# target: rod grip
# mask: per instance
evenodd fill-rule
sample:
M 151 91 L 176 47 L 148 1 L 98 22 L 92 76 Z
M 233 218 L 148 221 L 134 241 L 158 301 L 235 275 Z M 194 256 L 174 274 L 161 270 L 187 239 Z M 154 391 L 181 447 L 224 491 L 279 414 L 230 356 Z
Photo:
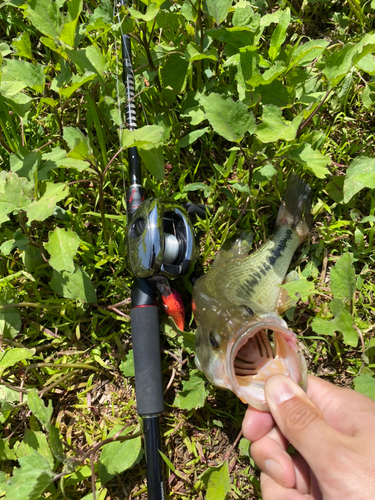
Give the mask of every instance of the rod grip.
M 161 368 L 160 336 L 158 310 L 156 305 L 143 305 L 131 309 L 131 325 L 133 349 L 135 373 L 135 380 L 137 407 L 137 411 L 139 415 L 153 415 L 162 413 L 164 411 L 163 388 Z

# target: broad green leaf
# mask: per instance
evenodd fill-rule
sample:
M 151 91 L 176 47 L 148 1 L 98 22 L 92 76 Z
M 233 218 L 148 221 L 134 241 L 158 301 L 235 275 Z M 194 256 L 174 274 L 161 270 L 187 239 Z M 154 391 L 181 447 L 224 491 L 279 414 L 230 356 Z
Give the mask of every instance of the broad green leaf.
M 26 114 L 30 109 L 32 104 L 32 99 L 22 92 L 13 96 L 6 98 L 6 102 L 15 113 L 22 118 L 24 118 Z
M 286 38 L 286 34 L 290 21 L 290 11 L 289 6 L 282 14 L 276 27 L 272 34 L 270 43 L 270 47 L 268 53 L 271 59 L 274 60 L 277 56 L 280 50 L 281 46 L 284 42 Z
M 97 299 L 95 289 L 89 277 L 79 266 L 75 265 L 75 270 L 72 274 L 65 271 L 59 272 L 55 270 L 53 272 L 52 279 L 50 282 L 50 287 L 58 294 L 66 298 L 77 300 L 82 300 L 88 303 L 94 303 Z
M 124 472 L 134 466 L 140 458 L 142 450 L 142 445 L 141 436 L 121 442 L 115 442 L 107 444 L 103 446 L 99 461 L 99 476 L 101 480 L 106 479 L 110 476 Z M 117 424 L 111 432 L 108 437 L 111 437 L 121 430 L 122 426 L 118 425 Z M 129 429 L 125 429 L 121 435 L 125 435 L 129 433 Z
M 306 279 L 301 277 L 298 279 L 281 285 L 281 287 L 286 289 L 290 297 L 294 299 L 296 296 L 300 296 L 302 301 L 306 302 L 311 294 L 313 294 L 315 290 L 314 284 Z
M 42 156 L 40 152 L 33 152 L 27 154 L 23 157 L 19 154 L 10 156 L 10 163 L 12 172 L 16 173 L 20 177 L 25 177 L 29 180 L 33 180 L 36 173 L 40 164 Z
M 294 140 L 296 136 L 298 128 L 303 119 L 303 115 L 299 115 L 294 118 L 292 122 L 288 123 L 285 122 L 282 116 L 282 110 L 276 106 L 272 105 L 265 105 L 263 108 L 263 112 L 262 123 L 258 126 L 256 134 L 263 143 L 275 142 L 282 139 L 288 141 Z
M 62 16 L 56 3 L 49 0 L 28 0 L 26 11 L 26 14 L 33 25 L 43 34 L 53 39 L 57 39 L 61 29 Z
M 98 47 L 92 45 L 86 48 L 77 50 L 71 49 L 66 49 L 67 53 L 75 65 L 80 74 L 83 75 L 87 74 L 87 72 L 91 73 L 95 73 L 103 78 L 106 65 L 106 61 L 104 57 Z
M 23 441 L 19 445 L 15 450 L 18 458 L 30 455 L 35 451 L 40 455 L 45 458 L 50 468 L 52 469 L 54 465 L 54 458 L 49 447 L 46 435 L 41 431 L 35 431 L 28 429 L 26 429 Z
M 373 400 L 374 402 L 375 400 L 375 379 L 369 374 L 361 374 L 354 379 L 354 387 L 356 391 L 361 393 L 367 396 Z
M 193 143 L 202 136 L 209 130 L 208 127 L 204 127 L 206 128 L 196 130 L 192 132 L 189 133 L 179 140 L 179 145 L 180 147 L 184 147 L 188 146 Z
M 17 55 L 33 60 L 33 57 L 31 43 L 29 33 L 25 32 L 22 34 L 17 38 L 12 40 L 12 47 L 16 48 Z
M 26 209 L 30 203 L 33 195 L 33 187 L 26 178 L 20 178 L 16 173 L 3 171 L 0 172 L 0 223 L 9 218 L 5 215 L 12 212 Z
M 155 148 L 145 149 L 140 148 L 139 153 L 144 164 L 151 174 L 155 176 L 158 180 L 162 180 L 164 177 L 164 161 L 163 150 L 161 146 Z
M 217 25 L 219 25 L 227 16 L 233 0 L 204 0 L 204 8 L 207 13 L 215 19 Z
M 17 460 L 17 457 L 14 451 L 10 449 L 10 445 L 9 440 L 1 439 L 0 440 L 0 461 Z
M 120 369 L 124 376 L 127 377 L 134 377 L 135 374 L 134 369 L 134 363 L 133 350 L 130 350 L 123 360 L 120 364 Z
M 38 173 L 38 177 L 42 179 L 46 178 L 47 173 L 51 170 L 57 168 L 73 168 L 79 171 L 82 171 L 89 167 L 89 162 L 82 160 L 68 157 L 67 153 L 62 149 L 57 147 L 48 153 L 44 153 L 42 157 L 44 161 L 43 164 Z
M 28 349 L 22 348 L 12 347 L 3 354 L 0 359 L 0 374 L 7 368 L 15 365 L 19 362 L 33 357 L 35 353 L 35 349 Z
M 68 10 L 68 15 L 66 21 L 63 26 L 60 35 L 60 40 L 74 48 L 75 40 L 75 36 L 78 18 L 82 10 L 83 0 L 71 0 L 67 2 Z
M 214 61 L 217 61 L 217 51 L 213 48 L 211 48 L 204 52 L 201 52 L 199 47 L 194 43 L 192 42 L 187 45 L 185 52 L 185 57 L 188 61 L 192 62 L 201 60 L 206 59 L 210 59 Z
M 336 331 L 336 327 L 334 321 L 335 320 L 328 320 L 321 318 L 314 318 L 311 324 L 311 327 L 313 331 L 319 335 L 327 335 L 332 336 L 334 335 Z
M 336 330 L 342 332 L 343 336 L 344 343 L 351 346 L 356 347 L 358 343 L 358 332 L 353 328 L 354 320 L 349 311 L 343 308 L 336 316 L 335 314 L 334 322 L 336 326 Z
M 87 159 L 91 151 L 88 138 L 83 133 L 80 129 L 72 127 L 65 127 L 63 135 L 64 139 L 67 143 L 70 149 L 68 156 L 72 158 L 83 160 Z
M 244 438 L 241 438 L 241 439 L 238 446 L 238 452 L 240 457 L 245 457 L 243 456 L 249 457 L 250 455 L 250 446 L 251 442 L 248 440 Z
M 354 195 L 364 188 L 375 189 L 375 158 L 364 156 L 359 156 L 352 161 L 347 169 L 344 184 L 344 203 L 348 203 Z
M 217 467 L 210 467 L 205 473 L 203 479 L 207 486 L 207 491 L 206 495 L 205 500 L 225 500 L 227 496 L 231 489 L 231 485 L 228 466 L 228 462 L 226 460 L 223 464 Z
M 45 261 L 42 256 L 40 249 L 28 244 L 24 250 L 21 257 L 26 269 L 30 273 L 34 273 L 38 267 L 45 264 Z
M 349 72 L 354 65 L 356 64 L 364 57 L 375 49 L 375 34 L 366 34 L 360 42 L 355 45 L 350 44 L 346 44 L 340 49 L 325 58 L 326 67 L 322 70 L 332 87 L 336 86 Z
M 189 63 L 186 59 L 177 54 L 173 54 L 169 56 L 163 68 L 163 81 L 165 87 L 170 87 L 178 93 L 181 93 L 184 89 L 186 85 L 187 78 L 187 74 Z
M 136 130 L 132 131 L 126 129 L 122 131 L 121 145 L 124 149 L 135 146 L 141 148 L 148 148 L 158 146 L 162 144 L 164 137 L 165 131 L 164 127 L 156 125 L 147 125 Z
M 254 76 L 247 82 L 254 87 L 257 87 L 263 85 L 269 85 L 279 76 L 286 71 L 286 66 L 281 61 L 276 61 L 276 63 L 262 74 L 259 73 Z M 263 89 L 256 89 L 260 92 Z
M 58 91 L 60 95 L 66 98 L 68 98 L 79 88 L 86 83 L 93 80 L 96 76 L 96 73 L 88 71 L 86 71 L 83 76 L 79 75 L 73 75 L 71 79 L 71 85 L 65 86 Z
M 353 257 L 351 253 L 347 252 L 338 259 L 334 267 L 332 267 L 330 272 L 331 284 L 331 290 L 334 298 L 343 301 L 351 301 L 356 288 L 355 283 L 355 271 L 352 264 L 353 260 Z
M 252 112 L 248 112 L 247 107 L 240 101 L 234 102 L 231 98 L 226 98 L 219 94 L 212 93 L 208 96 L 200 96 L 199 101 L 204 108 L 205 116 L 215 131 L 224 138 L 230 141 L 237 142 L 241 141 L 245 133 L 248 132 L 251 134 L 255 132 L 256 128 L 255 118 Z
M 136 19 L 140 19 L 146 22 L 148 22 L 152 20 L 156 17 L 159 12 L 159 6 L 155 3 L 157 2 L 150 2 L 147 7 L 147 10 L 145 14 L 143 14 L 139 11 L 132 7 L 129 7 L 128 10 L 131 16 Z
M 49 400 L 47 408 L 43 401 L 38 395 L 36 389 L 33 389 L 28 392 L 27 404 L 34 415 L 44 427 L 48 432 L 51 424 L 51 420 L 53 409 L 51 400 Z
M 288 71 L 295 65 L 303 65 L 308 64 L 315 59 L 321 55 L 324 50 L 330 43 L 326 40 L 321 39 L 319 40 L 311 40 L 308 42 L 300 45 L 294 50 L 290 61 L 288 67 Z
M 207 184 L 206 184 L 202 182 L 197 182 L 195 183 L 190 183 L 185 185 L 183 189 L 185 191 L 194 191 L 202 189 L 204 190 L 205 189 L 208 187 Z
M 295 160 L 299 163 L 306 166 L 315 176 L 319 178 L 323 178 L 329 174 L 329 170 L 325 167 L 331 162 L 330 156 L 321 154 L 319 151 L 312 149 L 311 144 L 305 143 L 290 153 L 290 157 Z
M 248 1 L 244 0 L 241 0 L 234 6 L 235 10 L 232 20 L 233 26 L 248 26 L 252 23 L 254 16 L 254 11 L 252 7 Z
M 189 380 L 182 383 L 183 388 L 182 391 L 178 393 L 174 401 L 174 406 L 175 406 L 181 409 L 192 410 L 190 409 L 203 407 L 205 402 L 207 392 L 205 388 L 205 380 L 203 374 L 196 370 L 190 371 L 190 376 Z
M 5 486 L 6 498 L 21 500 L 38 500 L 42 494 L 52 482 L 55 475 L 51 470 L 45 458 L 40 455 L 36 452 L 34 452 L 27 456 L 19 458 L 20 468 L 16 468 L 13 476 L 9 478 Z
M 366 85 L 361 95 L 362 102 L 365 108 L 368 109 L 375 103 L 375 88 L 374 84 L 370 85 Z
M 1 407 L 5 404 L 5 405 L 10 403 L 19 402 L 19 392 L 2 385 L 0 385 L 0 403 Z M 1 408 L 1 412 L 2 411 L 4 410 Z
M 20 314 L 17 308 L 9 308 L 0 310 L 0 337 L 4 337 L 13 339 L 17 336 L 21 329 L 22 323 Z M 0 296 L 0 305 L 5 305 L 9 303 L 5 296 Z
M 47 181 L 45 193 L 37 201 L 33 201 L 26 209 L 26 212 L 30 222 L 35 220 L 42 221 L 49 217 L 53 214 L 56 207 L 57 203 L 67 197 L 69 193 L 69 187 L 62 183 L 55 183 Z
M 375 59 L 373 54 L 368 54 L 365 56 L 356 63 L 356 66 L 362 70 L 363 71 L 371 75 L 371 76 L 375 74 Z
M 49 239 L 48 243 L 44 243 L 44 246 L 51 256 L 49 262 L 52 267 L 58 271 L 65 271 L 69 273 L 73 273 L 75 269 L 73 259 L 77 252 L 80 242 L 80 238 L 76 233 L 69 229 L 56 228 L 53 232 L 49 232 Z

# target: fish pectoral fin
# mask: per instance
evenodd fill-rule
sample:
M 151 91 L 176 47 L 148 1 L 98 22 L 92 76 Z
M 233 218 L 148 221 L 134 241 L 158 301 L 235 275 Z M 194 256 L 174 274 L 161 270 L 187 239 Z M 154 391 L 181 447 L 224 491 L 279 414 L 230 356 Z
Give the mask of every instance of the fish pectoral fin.
M 237 234 L 230 238 L 226 240 L 216 256 L 212 267 L 216 266 L 225 262 L 248 254 L 252 247 L 253 237 L 253 233 L 249 231 L 243 231 L 239 234 Z
M 300 294 L 296 294 L 295 298 L 290 297 L 286 289 L 281 288 L 278 300 L 277 307 L 277 313 L 280 315 L 292 307 L 297 303 L 300 298 Z M 300 278 L 298 272 L 292 271 L 287 274 L 282 284 L 290 283 L 290 282 L 299 280 Z

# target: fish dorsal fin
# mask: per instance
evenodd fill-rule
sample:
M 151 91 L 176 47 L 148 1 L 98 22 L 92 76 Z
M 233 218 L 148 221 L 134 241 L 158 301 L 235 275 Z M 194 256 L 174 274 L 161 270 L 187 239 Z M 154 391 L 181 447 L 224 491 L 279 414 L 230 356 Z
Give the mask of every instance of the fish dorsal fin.
M 225 262 L 239 257 L 248 254 L 251 249 L 253 240 L 253 234 L 249 231 L 243 231 L 239 234 L 237 234 L 230 238 L 226 240 L 222 247 L 217 254 L 214 261 L 212 267 L 218 266 L 219 264 L 221 265 Z
M 281 287 L 278 300 L 277 309 L 278 314 L 280 315 L 295 305 L 298 301 L 300 297 L 299 295 L 294 298 L 290 297 L 286 289 Z M 283 284 L 289 283 L 300 279 L 298 272 L 294 271 L 290 271 L 292 272 L 288 273 L 283 281 Z

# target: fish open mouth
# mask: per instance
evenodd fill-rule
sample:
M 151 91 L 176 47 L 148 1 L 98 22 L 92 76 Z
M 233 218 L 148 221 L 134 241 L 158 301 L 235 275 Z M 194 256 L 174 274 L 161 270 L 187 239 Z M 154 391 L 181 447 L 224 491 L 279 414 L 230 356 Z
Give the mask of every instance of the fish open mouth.
M 296 335 L 291 330 L 287 329 L 284 321 L 278 318 L 268 318 L 263 321 L 251 324 L 249 327 L 245 328 L 228 350 L 227 355 L 227 364 L 233 392 L 244 402 L 263 411 L 268 411 L 265 399 L 264 388 L 266 381 L 272 376 L 278 374 L 287 376 L 303 387 L 306 382 L 306 367 L 304 358 L 298 348 Z

